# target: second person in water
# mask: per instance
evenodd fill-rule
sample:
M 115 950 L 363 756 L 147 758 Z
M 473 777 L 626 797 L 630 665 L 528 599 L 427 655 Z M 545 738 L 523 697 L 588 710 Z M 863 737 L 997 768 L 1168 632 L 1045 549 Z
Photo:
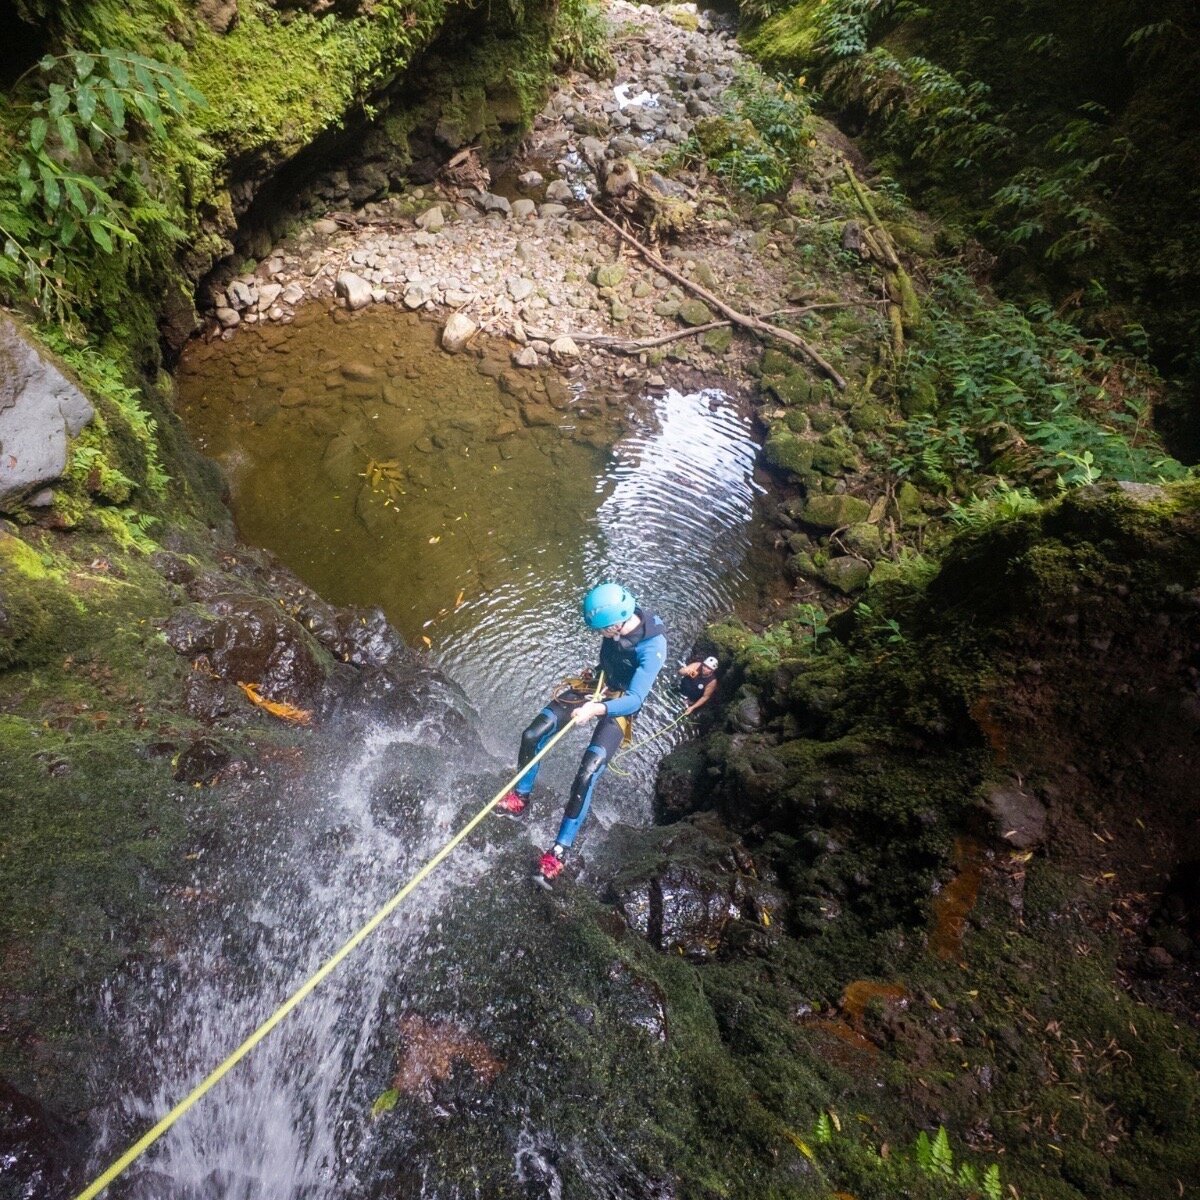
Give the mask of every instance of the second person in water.
M 593 699 L 588 689 L 596 677 L 589 672 L 557 693 L 523 732 L 517 766 L 526 765 L 555 733 L 569 722 L 582 724 L 599 719 L 583 755 L 553 847 L 540 857 L 539 877 L 548 883 L 559 875 L 567 853 L 587 815 L 596 784 L 621 743 L 628 738 L 631 718 L 640 710 L 666 659 L 666 629 L 658 615 L 639 606 L 629 590 L 611 581 L 592 588 L 583 599 L 583 618 L 589 628 L 603 634 L 598 662 L 605 689 L 602 698 Z M 510 817 L 525 813 L 540 765 L 534 764 L 496 806 Z

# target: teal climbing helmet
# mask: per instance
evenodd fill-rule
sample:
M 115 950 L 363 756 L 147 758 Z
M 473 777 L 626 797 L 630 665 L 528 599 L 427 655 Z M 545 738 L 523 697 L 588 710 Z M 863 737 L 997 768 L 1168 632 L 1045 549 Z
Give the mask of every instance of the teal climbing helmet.
M 602 630 L 624 622 L 635 613 L 636 602 L 632 594 L 625 588 L 615 583 L 607 582 L 598 585 L 589 590 L 583 599 L 582 610 L 584 621 L 593 630 Z

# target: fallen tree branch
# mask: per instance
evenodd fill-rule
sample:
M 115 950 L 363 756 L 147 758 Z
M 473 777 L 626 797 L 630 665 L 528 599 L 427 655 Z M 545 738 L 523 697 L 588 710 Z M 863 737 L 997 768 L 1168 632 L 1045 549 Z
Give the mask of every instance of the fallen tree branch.
M 880 220 L 868 193 L 856 176 L 850 164 L 845 163 L 845 171 L 856 198 L 871 224 L 863 233 L 874 258 L 884 267 L 887 276 L 890 301 L 888 315 L 892 331 L 892 351 L 897 360 L 902 356 L 904 348 L 904 333 L 916 325 L 920 316 L 920 304 L 910 277 L 901 262 L 891 235 Z
M 612 228 L 624 239 L 654 268 L 687 289 L 723 314 L 731 323 L 765 336 L 772 337 L 796 349 L 813 365 L 826 375 L 840 391 L 846 389 L 846 380 L 809 343 L 790 331 L 771 324 L 757 317 L 739 312 L 711 292 L 671 268 L 656 255 L 598 208 L 590 198 L 585 202 L 598 217 Z
M 628 354 L 654 348 L 680 339 L 731 326 L 735 323 L 727 318 L 643 339 L 627 340 L 615 338 L 608 334 L 592 333 L 556 333 L 549 331 L 526 328 L 526 333 L 531 339 L 552 342 L 559 337 L 565 336 L 578 343 L 618 353 Z M 776 310 L 763 316 L 803 315 L 813 310 L 851 307 L 881 307 L 889 304 L 885 299 L 859 302 L 831 302 L 809 305 L 797 308 Z

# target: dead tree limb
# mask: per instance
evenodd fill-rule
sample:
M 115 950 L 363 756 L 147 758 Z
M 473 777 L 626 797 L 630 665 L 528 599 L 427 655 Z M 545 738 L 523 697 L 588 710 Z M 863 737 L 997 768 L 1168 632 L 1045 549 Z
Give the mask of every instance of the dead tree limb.
M 739 312 L 708 290 L 671 268 L 588 199 L 587 204 L 598 217 L 612 228 L 624 239 L 654 268 L 681 285 L 720 312 L 732 323 L 763 336 L 771 337 L 798 350 L 810 363 L 826 375 L 839 390 L 846 390 L 846 380 L 809 343 L 790 331 L 771 324 L 757 317 Z
M 569 333 L 565 335 L 578 343 L 592 345 L 599 349 L 626 354 L 637 353 L 692 336 L 733 325 L 733 321 L 727 319 L 710 322 L 645 339 L 628 340 L 618 339 L 608 334 L 592 333 Z M 772 311 L 764 316 L 789 316 L 802 315 L 815 310 L 852 307 L 879 307 L 886 305 L 888 301 L 874 300 L 859 302 L 829 302 Z M 552 342 L 563 334 L 526 327 L 527 334 L 531 339 Z
M 872 225 L 864 232 L 873 255 L 886 272 L 890 301 L 888 315 L 892 330 L 892 348 L 897 359 L 903 352 L 905 330 L 910 330 L 919 320 L 920 304 L 910 277 L 901 262 L 892 237 L 879 218 L 869 195 L 854 173 L 850 165 L 845 163 L 845 171 L 858 203 Z

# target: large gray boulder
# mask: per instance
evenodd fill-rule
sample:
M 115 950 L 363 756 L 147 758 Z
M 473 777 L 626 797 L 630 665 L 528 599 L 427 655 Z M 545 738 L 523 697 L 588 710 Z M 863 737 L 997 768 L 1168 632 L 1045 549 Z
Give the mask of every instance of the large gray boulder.
M 12 320 L 0 314 L 0 508 L 10 505 L 63 475 L 67 465 L 70 439 L 78 435 L 94 416 L 94 408 L 77 386 L 31 343 Z

